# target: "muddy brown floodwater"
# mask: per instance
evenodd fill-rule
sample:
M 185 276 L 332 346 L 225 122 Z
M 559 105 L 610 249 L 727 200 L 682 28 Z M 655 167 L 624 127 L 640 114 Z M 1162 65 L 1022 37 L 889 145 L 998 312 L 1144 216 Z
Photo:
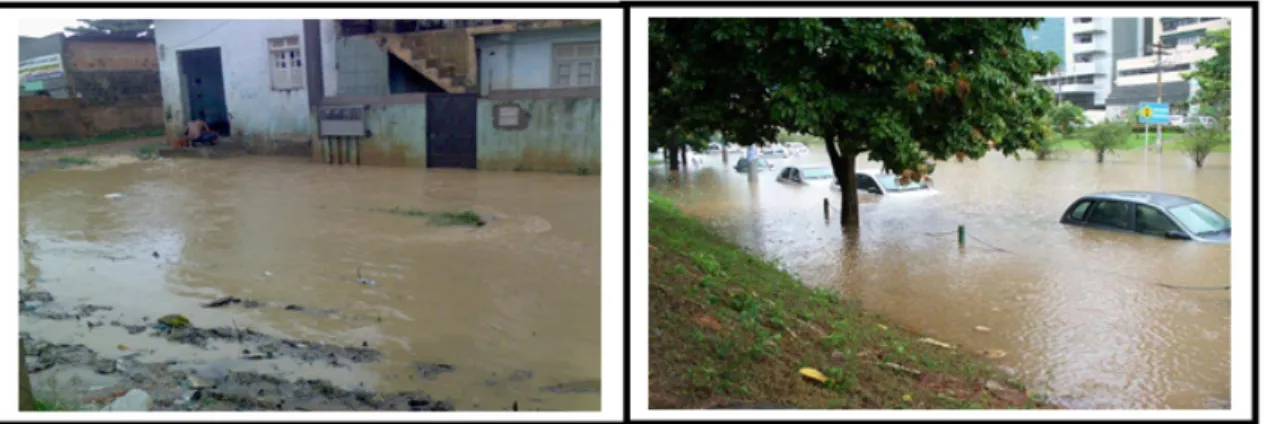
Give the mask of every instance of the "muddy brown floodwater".
M 44 169 L 24 177 L 20 184 L 20 228 L 26 291 L 47 291 L 65 307 L 88 304 L 111 308 L 92 311 L 101 327 L 35 310 L 22 313 L 21 329 L 33 337 L 55 343 L 82 344 L 105 356 L 144 351 L 141 361 L 184 361 L 205 367 L 269 373 L 289 379 L 324 379 L 339 387 L 362 387 L 379 391 L 422 391 L 461 410 L 506 410 L 516 401 L 521 410 L 599 410 L 600 361 L 600 178 L 569 175 L 326 166 L 292 158 L 250 157 L 218 160 L 158 160 L 83 169 Z M 214 335 L 204 348 L 173 342 L 127 327 L 153 324 L 157 316 L 184 313 L 197 328 L 252 329 L 256 343 L 272 346 L 265 361 Z M 399 207 L 438 211 L 471 209 L 493 220 L 483 227 L 440 227 L 419 218 L 372 211 Z M 294 340 L 353 347 L 330 354 L 333 366 L 318 366 L 284 356 L 305 354 Z M 211 308 L 201 306 L 226 295 L 245 300 Z M 362 346 L 378 352 L 378 356 L 358 352 Z M 359 273 L 375 285 L 359 283 Z
M 919 332 L 978 351 L 998 348 L 1008 353 L 996 363 L 1069 408 L 1230 408 L 1230 296 L 1227 290 L 1171 289 L 1158 284 L 1214 288 L 1231 284 L 1230 245 L 1213 245 L 1069 227 L 1057 223 L 1066 206 L 1085 193 L 1113 190 L 1149 190 L 1191 195 L 1229 217 L 1231 193 L 1229 155 L 1214 154 L 1202 170 L 1177 153 L 1122 152 L 1101 165 L 1080 152 L 1060 161 L 1011 160 L 994 153 L 977 162 L 940 164 L 933 175 L 938 194 L 927 197 L 892 196 L 884 199 L 861 194 L 859 235 L 845 235 L 837 225 L 837 210 L 828 224 L 821 205 L 825 197 L 837 208 L 840 196 L 826 188 L 794 187 L 775 182 L 776 173 L 786 164 L 829 162 L 820 145 L 809 156 L 773 161 L 777 169 L 759 173 L 754 181 L 724 165 L 719 154 L 706 155 L 704 163 L 673 174 L 656 165 L 651 171 L 652 190 L 675 199 L 687 213 L 701 217 L 738 242 L 786 265 L 808 284 L 835 287 L 873 311 Z M 958 224 L 966 224 L 967 246 L 959 250 L 955 233 Z M 880 166 L 860 159 L 860 168 Z M 731 163 L 742 155 L 728 154 Z

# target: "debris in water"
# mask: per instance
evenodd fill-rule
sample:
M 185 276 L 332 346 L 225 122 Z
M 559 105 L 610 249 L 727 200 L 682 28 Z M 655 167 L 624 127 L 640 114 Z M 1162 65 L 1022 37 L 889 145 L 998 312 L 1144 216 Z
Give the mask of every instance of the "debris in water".
M 117 199 L 125 197 L 125 195 L 121 193 L 111 193 L 105 195 L 105 198 L 110 199 Z
M 799 370 L 799 374 L 801 375 L 806 379 L 812 380 L 821 383 L 826 383 L 828 380 L 827 376 L 817 370 L 810 368 L 805 367 Z
M 154 258 L 160 258 L 160 254 L 156 251 L 154 251 L 152 255 L 153 255 Z
M 182 328 L 190 325 L 189 319 L 183 315 L 179 314 L 170 314 L 159 318 L 158 322 L 168 328 Z
M 1003 350 L 993 349 L 979 351 L 981 352 L 978 353 L 988 359 L 999 359 L 1004 358 L 1008 354 Z
M 273 275 L 271 271 L 265 271 L 264 274 L 267 277 L 271 277 Z
M 937 346 L 950 349 L 954 348 L 954 346 L 948 343 L 937 340 L 927 337 L 926 338 L 922 338 L 918 340 L 920 342 Z
M 975 326 L 974 329 L 979 332 L 989 332 L 991 328 L 984 326 Z
M 129 350 L 129 348 L 128 346 L 123 344 L 120 344 L 116 347 L 120 350 L 124 351 Z
M 373 280 L 371 280 L 363 278 L 360 272 L 360 265 L 357 269 L 357 272 L 358 282 L 369 286 L 376 286 L 377 283 Z

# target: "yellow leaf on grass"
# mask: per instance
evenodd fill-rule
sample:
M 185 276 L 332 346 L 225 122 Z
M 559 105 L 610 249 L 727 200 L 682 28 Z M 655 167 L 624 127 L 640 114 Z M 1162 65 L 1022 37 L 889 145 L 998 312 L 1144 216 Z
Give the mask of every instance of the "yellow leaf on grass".
M 911 402 L 912 400 L 912 396 L 909 394 L 904 394 L 902 397 L 903 400 L 907 402 Z
M 888 330 L 888 328 L 886 325 L 880 324 L 876 324 L 877 327 L 882 330 Z
M 805 368 L 800 369 L 799 373 L 804 377 L 808 379 L 814 380 L 821 383 L 826 383 L 828 380 L 827 376 L 817 370 L 810 368 L 805 367 Z

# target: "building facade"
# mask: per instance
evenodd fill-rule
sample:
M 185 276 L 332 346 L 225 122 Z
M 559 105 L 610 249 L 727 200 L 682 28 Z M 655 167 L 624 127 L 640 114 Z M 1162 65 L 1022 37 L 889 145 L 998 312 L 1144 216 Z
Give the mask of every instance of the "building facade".
M 1183 74 L 1195 69 L 1197 63 L 1215 56 L 1213 49 L 1198 47 L 1198 43 L 1208 31 L 1230 27 L 1230 18 L 1161 18 L 1154 22 L 1149 43 L 1153 45 L 1163 45 L 1163 49 L 1159 51 L 1153 49 L 1135 57 L 1122 59 L 1117 62 L 1116 88 L 1108 102 L 1109 114 L 1121 118 L 1132 113 L 1140 102 L 1162 101 L 1173 105 L 1174 115 L 1192 114 L 1196 112 L 1195 107 L 1187 103 L 1198 87 L 1197 83 L 1185 79 Z
M 1060 99 L 1071 102 L 1085 109 L 1103 109 L 1114 85 L 1118 59 L 1122 58 L 1140 56 L 1147 39 L 1147 28 L 1150 24 L 1150 19 L 1132 18 L 1071 17 L 1067 18 L 1049 18 L 1036 30 L 1026 30 L 1024 35 L 1030 49 L 1038 51 L 1054 51 L 1064 60 L 1056 71 L 1035 80 L 1052 88 Z
M 42 38 L 21 38 L 19 43 L 21 93 L 19 122 L 21 137 L 25 139 L 68 138 L 82 138 L 122 131 L 150 131 L 163 126 L 158 63 L 154 39 L 145 37 L 100 35 L 66 37 L 62 33 Z
M 200 117 L 222 133 L 260 152 L 294 151 L 322 162 L 396 166 L 599 172 L 600 118 L 600 29 L 598 21 L 524 20 L 488 21 L 269 20 L 155 22 L 167 128 L 173 137 L 180 134 L 186 121 Z M 365 131 L 331 130 L 351 122 Z

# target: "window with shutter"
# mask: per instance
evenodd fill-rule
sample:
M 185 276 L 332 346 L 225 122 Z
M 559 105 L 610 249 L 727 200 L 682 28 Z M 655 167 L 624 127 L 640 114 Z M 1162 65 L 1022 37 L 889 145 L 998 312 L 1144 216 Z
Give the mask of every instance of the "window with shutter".
M 556 88 L 598 86 L 600 82 L 600 43 L 570 43 L 568 44 L 558 44 L 553 47 L 553 61 L 552 86 Z
M 279 91 L 304 89 L 304 70 L 302 54 L 298 35 L 288 37 L 272 38 L 268 41 L 271 70 L 270 75 L 272 88 Z

